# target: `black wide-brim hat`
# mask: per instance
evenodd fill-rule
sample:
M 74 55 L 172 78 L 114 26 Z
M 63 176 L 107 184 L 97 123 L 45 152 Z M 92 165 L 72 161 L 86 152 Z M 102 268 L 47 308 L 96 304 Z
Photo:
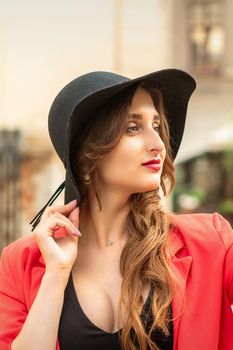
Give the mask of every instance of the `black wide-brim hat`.
M 98 109 L 105 104 L 108 100 L 124 90 L 145 81 L 154 83 L 162 92 L 166 115 L 170 129 L 170 142 L 173 161 L 175 159 L 181 142 L 184 130 L 187 108 L 190 97 L 196 86 L 195 80 L 188 73 L 178 69 L 164 69 L 134 79 L 130 79 L 115 73 L 102 71 L 91 72 L 83 75 L 73 80 L 64 87 L 58 94 L 53 102 L 49 112 L 48 122 L 49 134 L 54 147 L 63 164 L 66 169 L 66 176 L 65 180 L 58 188 L 49 200 L 31 222 L 33 230 L 38 223 L 43 212 L 47 206 L 52 204 L 65 187 L 65 204 L 76 198 L 79 204 L 81 199 L 77 181 L 75 179 L 71 166 L 71 147 L 76 141 L 78 136 L 83 130 L 88 121 L 93 117 L 98 117 Z

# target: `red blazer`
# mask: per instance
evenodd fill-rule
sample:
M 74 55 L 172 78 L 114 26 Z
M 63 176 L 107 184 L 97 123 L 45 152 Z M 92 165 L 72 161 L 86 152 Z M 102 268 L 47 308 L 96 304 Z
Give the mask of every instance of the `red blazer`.
M 233 303 L 233 231 L 230 225 L 220 214 L 196 214 L 174 215 L 173 220 L 174 228 L 169 233 L 169 247 L 171 255 L 171 266 L 177 277 L 175 294 L 172 305 L 174 320 L 174 350 L 233 350 L 233 315 L 231 307 Z M 0 265 L 0 350 L 9 350 L 11 343 L 20 331 L 39 288 L 45 267 L 43 259 L 32 234 L 15 241 L 3 250 Z M 58 340 L 56 350 L 59 350 Z

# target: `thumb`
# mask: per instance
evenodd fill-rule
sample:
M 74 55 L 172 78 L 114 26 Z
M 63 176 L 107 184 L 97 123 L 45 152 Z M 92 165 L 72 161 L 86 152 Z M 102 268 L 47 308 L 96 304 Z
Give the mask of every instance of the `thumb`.
M 71 211 L 68 217 L 71 222 L 73 223 L 76 228 L 78 228 L 79 224 L 79 207 L 77 207 Z

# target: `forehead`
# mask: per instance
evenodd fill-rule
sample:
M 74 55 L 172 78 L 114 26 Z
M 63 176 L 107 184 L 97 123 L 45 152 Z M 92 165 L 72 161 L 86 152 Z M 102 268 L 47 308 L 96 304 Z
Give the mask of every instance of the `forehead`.
M 128 119 L 133 120 L 141 120 L 143 119 L 143 115 L 142 114 L 134 113 L 128 113 L 127 116 Z M 153 121 L 156 120 L 160 120 L 160 117 L 158 113 L 157 115 L 157 112 L 153 114 Z
M 135 92 L 132 99 L 131 103 L 129 107 L 127 116 L 131 119 L 142 119 L 143 116 L 153 116 L 153 119 L 159 119 L 159 114 L 155 107 L 154 102 L 151 96 L 148 91 L 141 87 L 138 87 Z

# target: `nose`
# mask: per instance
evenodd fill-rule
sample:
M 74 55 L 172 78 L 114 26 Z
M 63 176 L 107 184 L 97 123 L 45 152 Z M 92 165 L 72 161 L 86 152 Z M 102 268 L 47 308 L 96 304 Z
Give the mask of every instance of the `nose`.
M 159 153 L 163 151 L 165 148 L 164 142 L 162 140 L 159 134 L 159 133 L 154 130 L 150 130 L 152 131 L 149 131 L 146 137 L 147 141 L 147 148 L 149 152 L 155 151 Z

